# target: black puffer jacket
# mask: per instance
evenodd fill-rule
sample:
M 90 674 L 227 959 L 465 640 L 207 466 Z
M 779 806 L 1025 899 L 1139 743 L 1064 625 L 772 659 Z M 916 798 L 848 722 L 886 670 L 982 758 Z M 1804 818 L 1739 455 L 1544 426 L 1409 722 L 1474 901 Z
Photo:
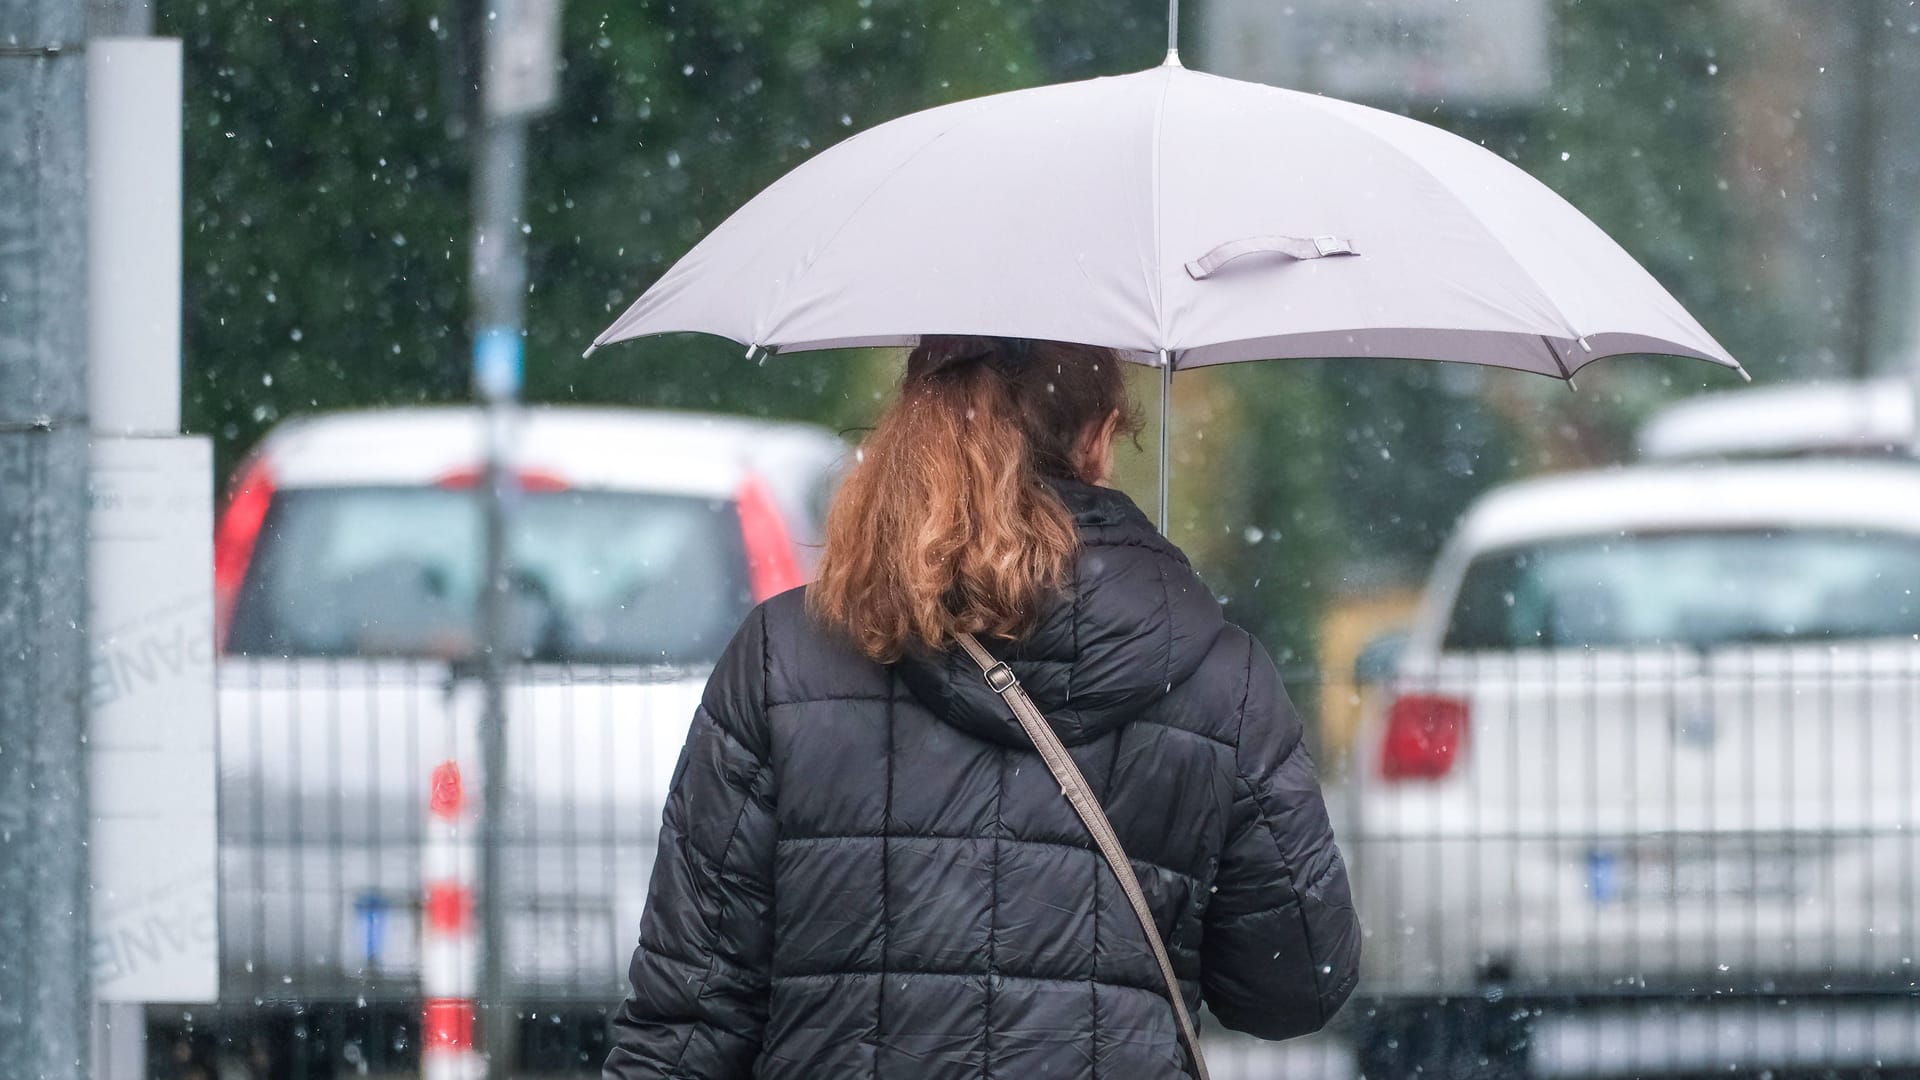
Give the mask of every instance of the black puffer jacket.
M 648 903 L 605 1073 L 608 1078 L 1153 1078 L 1180 1076 L 1185 1061 L 1155 963 L 1118 884 L 1007 708 L 960 652 L 881 667 L 815 628 L 796 589 L 756 608 L 720 662 L 693 723 L 667 808 Z M 1301 726 L 1260 644 L 1229 623 L 1183 557 L 1122 493 L 1067 482 L 1057 485 L 1085 540 L 1073 587 L 1024 642 L 997 646 L 1073 753 L 1128 849 L 1192 1005 L 1203 997 L 1222 1024 L 1273 1039 L 1316 1030 L 1342 1003 L 1355 983 L 1360 934 Z

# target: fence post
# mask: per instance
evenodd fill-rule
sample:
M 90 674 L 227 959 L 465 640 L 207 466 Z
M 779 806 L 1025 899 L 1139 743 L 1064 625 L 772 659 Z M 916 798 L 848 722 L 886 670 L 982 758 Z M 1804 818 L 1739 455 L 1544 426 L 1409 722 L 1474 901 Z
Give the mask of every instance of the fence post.
M 486 1068 L 474 1045 L 475 1000 L 478 954 L 475 930 L 472 850 L 463 828 L 469 819 L 463 783 L 458 764 L 450 759 L 436 766 L 432 773 L 426 834 L 422 845 L 423 889 L 421 912 L 421 977 L 423 1000 L 420 1070 L 424 1080 L 478 1080 Z

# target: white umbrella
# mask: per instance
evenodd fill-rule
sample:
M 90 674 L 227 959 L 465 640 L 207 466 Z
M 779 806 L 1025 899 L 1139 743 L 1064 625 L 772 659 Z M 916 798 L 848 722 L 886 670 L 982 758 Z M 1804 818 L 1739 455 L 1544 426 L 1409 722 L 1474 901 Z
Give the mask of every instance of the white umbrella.
M 794 169 L 718 226 L 594 341 L 594 348 L 637 336 L 694 330 L 778 351 L 911 344 L 922 334 L 978 334 L 1072 341 L 1112 347 L 1141 362 L 1180 368 L 1263 358 L 1384 356 L 1474 362 L 1567 378 L 1594 359 L 1626 352 L 1692 356 L 1737 369 L 1739 364 L 1618 244 L 1547 187 L 1485 148 L 1416 120 L 1342 101 L 1197 73 L 1172 62 L 1145 72 L 988 96 L 908 115 L 849 138 Z
M 1172 55 L 1151 71 L 988 96 L 911 114 L 855 135 L 795 168 L 721 223 L 638 299 L 586 350 L 644 335 L 693 331 L 729 337 L 754 351 L 912 345 L 923 334 L 964 334 L 1068 341 L 1105 346 L 1162 369 L 1161 522 L 1166 518 L 1166 386 L 1172 370 L 1227 362 L 1279 358 L 1405 357 L 1505 367 L 1568 379 L 1605 355 L 1659 352 L 1741 367 L 1625 250 L 1548 187 L 1485 148 L 1419 121 L 1343 101 L 1191 72 Z

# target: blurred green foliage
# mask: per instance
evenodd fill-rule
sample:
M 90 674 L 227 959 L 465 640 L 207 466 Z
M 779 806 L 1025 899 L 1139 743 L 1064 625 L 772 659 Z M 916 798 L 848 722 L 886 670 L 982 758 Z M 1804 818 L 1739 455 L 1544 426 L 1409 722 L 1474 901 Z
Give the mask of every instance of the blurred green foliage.
M 461 394 L 466 266 L 466 156 L 447 134 L 449 107 L 459 108 L 459 87 L 447 81 L 442 62 L 452 54 L 429 3 L 343 3 L 284 14 L 271 5 L 213 0 L 162 8 L 159 30 L 185 39 L 185 412 L 189 429 L 214 434 L 224 463 L 284 413 L 370 401 L 446 400 Z
M 580 360 L 583 344 L 706 230 L 783 171 L 844 136 L 904 112 L 990 91 L 1151 66 L 1164 51 L 1164 1 L 920 0 L 571 0 L 565 5 L 563 102 L 534 126 L 528 190 L 528 394 L 531 399 L 718 409 L 807 418 L 850 429 L 870 420 L 891 376 L 891 357 L 814 355 L 754 364 L 729 343 L 689 338 L 636 343 Z M 293 7 L 243 0 L 162 3 L 161 30 L 184 38 L 187 58 L 186 409 L 190 429 L 214 434 L 224 469 L 279 417 L 320 408 L 464 399 L 467 381 L 468 160 L 479 6 L 471 0 L 344 0 Z M 1673 387 L 1669 375 L 1631 375 L 1573 405 L 1557 383 L 1510 389 L 1528 376 L 1480 373 L 1419 363 L 1299 363 L 1192 374 L 1208 407 L 1190 426 L 1176 416 L 1175 539 L 1187 545 L 1212 583 L 1284 659 L 1310 651 L 1317 612 L 1345 580 L 1402 574 L 1434 553 L 1464 502 L 1493 482 L 1554 459 L 1525 421 L 1537 415 L 1550 432 L 1577 406 L 1617 444 L 1628 420 Z M 1527 166 L 1610 230 L 1736 349 L 1764 346 L 1779 329 L 1766 303 L 1738 289 L 1737 251 L 1714 241 L 1730 226 L 1714 182 L 1724 94 L 1710 67 L 1728 61 L 1723 6 L 1707 3 L 1562 3 L 1556 5 L 1556 90 L 1550 105 L 1524 114 L 1421 113 Z M 1145 497 L 1153 475 L 1134 462 L 1123 475 Z

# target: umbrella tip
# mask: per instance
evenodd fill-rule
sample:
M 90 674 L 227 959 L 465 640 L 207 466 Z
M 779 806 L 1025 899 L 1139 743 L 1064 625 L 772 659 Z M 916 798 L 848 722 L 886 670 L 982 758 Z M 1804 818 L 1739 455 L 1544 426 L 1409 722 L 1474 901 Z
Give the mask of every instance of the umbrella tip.
M 582 353 L 582 359 L 590 358 L 598 349 L 599 345 L 596 343 L 588 346 Z
M 1753 382 L 1753 378 L 1749 372 L 1741 365 L 1736 361 L 1733 366 L 1735 371 L 1740 375 L 1744 382 L 1749 384 Z

